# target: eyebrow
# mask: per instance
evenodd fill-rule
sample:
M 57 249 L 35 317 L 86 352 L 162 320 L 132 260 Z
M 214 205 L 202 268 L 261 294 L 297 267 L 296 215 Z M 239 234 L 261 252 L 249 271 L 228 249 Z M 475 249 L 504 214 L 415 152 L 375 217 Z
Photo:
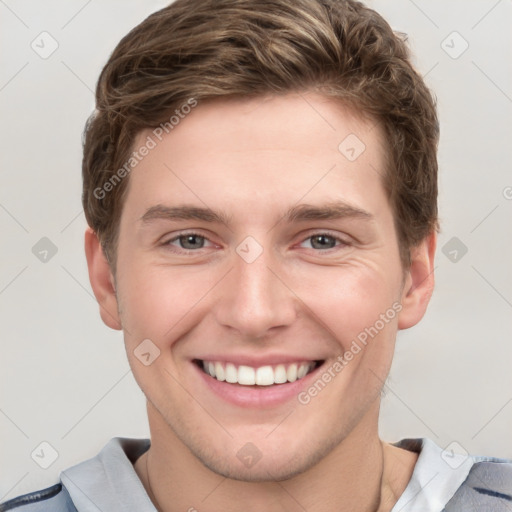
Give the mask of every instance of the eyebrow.
M 364 210 L 341 201 L 337 201 L 318 206 L 303 204 L 292 207 L 284 216 L 285 221 L 290 223 L 295 221 L 318 220 L 332 220 L 346 218 L 357 218 L 365 220 L 373 220 L 373 215 Z
M 143 223 L 148 223 L 154 220 L 198 220 L 213 223 L 229 224 L 231 217 L 222 212 L 216 212 L 209 208 L 196 207 L 184 205 L 180 206 L 170 207 L 159 204 L 158 205 L 148 208 L 144 214 L 140 219 Z
M 354 218 L 366 220 L 371 220 L 374 218 L 372 214 L 364 210 L 341 201 L 338 201 L 316 206 L 307 204 L 297 205 L 289 209 L 281 219 L 288 223 L 312 220 L 333 220 L 345 218 Z M 233 217 L 221 211 L 215 211 L 209 208 L 198 207 L 185 205 L 171 207 L 160 204 L 148 208 L 139 220 L 145 224 L 155 220 L 197 220 L 212 223 L 218 223 L 228 225 Z

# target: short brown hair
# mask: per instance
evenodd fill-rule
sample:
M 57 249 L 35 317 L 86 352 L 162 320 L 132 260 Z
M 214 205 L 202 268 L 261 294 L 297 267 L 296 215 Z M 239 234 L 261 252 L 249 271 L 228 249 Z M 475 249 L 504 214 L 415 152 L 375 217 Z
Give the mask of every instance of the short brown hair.
M 101 72 L 96 91 L 96 110 L 89 119 L 84 134 L 83 181 L 83 205 L 87 221 L 97 234 L 114 271 L 119 221 L 129 180 L 120 178 L 120 171 L 130 158 L 136 136 L 145 128 L 154 128 L 166 121 L 175 110 L 188 102 L 229 96 L 246 97 L 313 90 L 341 101 L 376 120 L 384 131 L 388 148 L 387 165 L 383 181 L 394 216 L 403 264 L 409 265 L 411 249 L 437 228 L 437 148 L 439 133 L 435 102 L 423 80 L 410 63 L 408 49 L 402 37 L 394 33 L 385 20 L 376 12 L 353 0 L 177 0 L 167 7 L 151 15 L 122 39 Z

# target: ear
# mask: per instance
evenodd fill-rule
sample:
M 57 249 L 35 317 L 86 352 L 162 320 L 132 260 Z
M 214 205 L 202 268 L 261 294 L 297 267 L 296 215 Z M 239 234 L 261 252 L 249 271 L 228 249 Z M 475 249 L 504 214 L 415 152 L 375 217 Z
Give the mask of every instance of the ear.
M 103 321 L 107 326 L 120 331 L 122 327 L 118 312 L 118 307 L 115 289 L 115 281 L 108 262 L 105 256 L 97 235 L 91 228 L 87 228 L 85 235 L 85 250 L 88 268 L 90 282 L 95 296 L 100 306 L 100 314 Z
M 398 319 L 398 329 L 407 329 L 417 324 L 421 320 L 425 313 L 433 291 L 434 285 L 434 258 L 437 241 L 437 234 L 434 232 L 429 235 L 419 244 L 415 247 L 411 249 L 411 264 L 406 273 L 401 297 L 402 309 L 399 314 Z

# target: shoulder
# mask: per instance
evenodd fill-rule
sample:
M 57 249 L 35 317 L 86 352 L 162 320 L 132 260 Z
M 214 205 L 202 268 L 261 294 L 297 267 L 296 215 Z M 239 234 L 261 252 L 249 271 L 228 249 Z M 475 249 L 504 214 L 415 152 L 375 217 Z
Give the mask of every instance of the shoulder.
M 136 439 L 116 437 L 111 439 L 96 456 L 81 462 L 60 472 L 60 482 L 48 488 L 22 495 L 0 504 L 0 512 L 14 511 L 19 512 L 77 512 L 81 510 L 90 510 L 91 502 L 96 505 L 95 509 L 106 512 L 114 510 L 145 510 L 151 503 L 139 478 L 134 469 L 133 464 L 150 446 L 150 439 Z
M 446 506 L 443 512 L 457 512 L 461 510 L 468 511 L 491 510 L 494 512 L 506 512 L 512 510 L 512 461 L 501 459 L 496 459 L 477 457 L 466 479 Z
M 23 512 L 77 512 L 65 487 L 59 483 L 45 489 L 32 492 L 15 498 L 0 504 L 0 512 L 14 511 Z

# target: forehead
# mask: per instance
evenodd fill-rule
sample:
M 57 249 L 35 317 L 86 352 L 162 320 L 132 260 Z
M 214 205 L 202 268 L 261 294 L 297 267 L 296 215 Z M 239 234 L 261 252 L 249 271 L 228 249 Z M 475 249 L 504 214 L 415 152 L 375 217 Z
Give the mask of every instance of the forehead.
M 301 93 L 250 98 L 219 98 L 203 101 L 186 115 L 173 116 L 172 127 L 164 123 L 160 126 L 167 129 L 162 135 L 169 143 L 187 149 L 201 149 L 208 145 L 210 150 L 215 146 L 233 153 L 256 149 L 268 151 L 288 147 L 298 154 L 314 155 L 320 144 L 323 149 L 337 156 L 340 150 L 339 143 L 349 135 L 358 136 L 361 142 L 355 144 L 361 149 L 361 143 L 369 142 L 371 147 L 376 141 L 380 146 L 382 140 L 380 128 L 376 122 L 337 99 L 325 97 L 315 93 Z M 146 130 L 139 135 L 139 140 L 150 134 L 155 138 L 154 130 Z M 370 147 L 371 152 L 376 148 Z
M 224 206 L 234 205 L 252 207 L 258 202 L 263 207 L 284 202 L 293 203 L 303 198 L 308 202 L 323 200 L 335 201 L 340 199 L 357 206 L 368 201 L 364 196 L 383 195 L 382 176 L 384 172 L 384 146 L 380 127 L 370 119 L 366 119 L 336 100 L 311 93 L 244 99 L 218 99 L 201 102 L 169 129 L 149 129 L 139 134 L 134 145 L 135 151 L 150 139 L 152 148 L 131 173 L 128 200 L 134 201 L 147 208 L 171 200 L 203 205 L 222 202 Z

